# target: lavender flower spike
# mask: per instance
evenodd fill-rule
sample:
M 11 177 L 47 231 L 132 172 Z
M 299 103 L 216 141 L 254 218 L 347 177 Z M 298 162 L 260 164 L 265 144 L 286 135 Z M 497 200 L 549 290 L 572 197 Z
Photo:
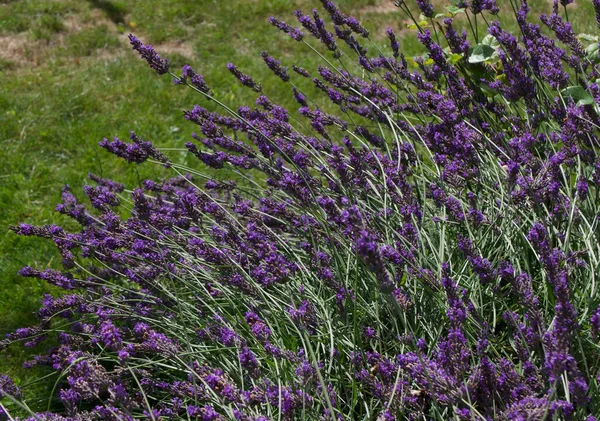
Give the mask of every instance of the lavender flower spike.
M 195 73 L 191 66 L 185 64 L 182 68 L 182 75 L 174 80 L 175 84 L 185 85 L 188 81 L 190 85 L 197 89 L 201 92 L 206 94 L 210 94 L 211 92 L 209 87 L 204 80 L 203 75 Z
M 592 3 L 595 11 L 596 19 L 597 26 L 600 28 L 600 0 L 592 0 Z
M 416 2 L 418 7 L 423 14 L 425 16 L 429 18 L 433 17 L 434 15 L 434 11 L 433 6 L 429 0 L 417 0 Z
M 293 39 L 297 41 L 301 41 L 304 37 L 304 33 L 299 28 L 295 28 L 291 26 L 285 22 L 279 20 L 274 17 L 270 17 L 269 20 L 271 24 L 279 29 L 288 35 Z
M 287 67 L 281 65 L 280 61 L 279 61 L 272 57 L 266 52 L 261 52 L 261 56 L 266 64 L 273 73 L 280 78 L 285 82 L 289 81 L 289 76 L 287 71 Z
M 248 75 L 241 72 L 236 66 L 229 62 L 227 65 L 228 70 L 245 86 L 252 88 L 255 92 L 259 92 L 262 90 L 262 86 L 258 83 L 254 81 L 252 77 Z
M 168 59 L 161 58 L 151 45 L 145 45 L 136 37 L 130 33 L 128 37 L 133 48 L 133 50 L 137 51 L 143 59 L 147 61 L 151 68 L 153 69 L 160 75 L 167 73 L 169 70 L 169 64 Z

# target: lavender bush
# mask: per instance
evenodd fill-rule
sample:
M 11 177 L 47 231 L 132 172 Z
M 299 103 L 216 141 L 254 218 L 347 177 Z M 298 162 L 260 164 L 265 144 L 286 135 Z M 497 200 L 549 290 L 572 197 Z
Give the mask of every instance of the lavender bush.
M 23 268 L 21 275 L 38 277 L 65 290 L 63 295 L 45 297 L 39 311 L 40 325 L 12 332 L 3 344 L 21 341 L 28 347 L 50 339 L 49 351 L 24 364 L 49 366 L 56 374 L 55 396 L 60 404 L 53 412 L 31 412 L 30 420 L 361 420 L 539 420 L 554 419 L 595 420 L 600 413 L 600 298 L 595 274 L 599 268 L 600 120 L 598 38 L 579 37 L 565 17 L 571 0 L 555 0 L 552 12 L 533 24 L 526 3 L 512 4 L 519 35 L 509 33 L 494 0 L 459 2 L 440 11 L 427 0 L 396 4 L 412 21 L 426 55 L 410 59 L 402 54 L 399 37 L 389 28 L 389 46 L 378 47 L 363 24 L 325 0 L 320 11 L 296 12 L 299 27 L 273 17 L 270 22 L 284 34 L 319 54 L 324 64 L 316 70 L 286 65 L 265 51 L 261 58 L 284 85 L 266 87 L 232 63 L 227 67 L 235 78 L 258 94 L 255 106 L 233 109 L 221 102 L 206 79 L 189 66 L 175 73 L 153 48 L 130 35 L 131 46 L 159 75 L 167 74 L 221 108 L 221 114 L 196 105 L 183 114 L 199 131 L 185 147 L 201 162 L 196 168 L 183 167 L 132 131 L 130 142 L 103 139 L 99 146 L 132 163 L 152 162 L 172 169 L 174 179 L 147 180 L 132 192 L 117 182 L 90 175 L 95 185 L 84 188 L 92 210 L 65 188 L 57 211 L 76 219 L 82 229 L 74 233 L 57 226 L 34 227 L 22 223 L 15 232 L 52 239 L 63 256 L 64 272 Z M 268 97 L 269 90 L 288 88 L 300 106 L 298 113 L 286 110 Z M 28 410 L 19 390 L 6 376 L 0 378 L 0 396 Z M 294 83 L 308 77 L 330 102 L 329 106 Z M 205 167 L 225 170 L 221 179 L 204 175 Z M 456 29 L 455 17 L 469 23 L 471 35 Z M 600 26 L 600 1 L 593 2 Z

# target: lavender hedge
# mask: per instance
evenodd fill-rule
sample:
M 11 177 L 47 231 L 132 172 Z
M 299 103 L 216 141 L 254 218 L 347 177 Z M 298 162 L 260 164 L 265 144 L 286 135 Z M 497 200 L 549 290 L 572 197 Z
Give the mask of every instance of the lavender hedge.
M 380 420 L 595 420 L 600 413 L 600 300 L 596 277 L 599 268 L 600 108 L 598 38 L 578 35 L 565 17 L 571 0 L 555 0 L 552 12 L 534 24 L 526 3 L 511 2 L 519 35 L 509 33 L 494 0 L 457 2 L 443 10 L 435 10 L 428 0 L 396 4 L 412 21 L 426 55 L 410 59 L 402 54 L 399 38 L 389 29 L 389 46 L 377 46 L 361 22 L 324 0 L 321 11 L 295 12 L 299 27 L 271 17 L 273 26 L 323 59 L 319 69 L 288 67 L 267 52 L 260 56 L 283 85 L 266 87 L 232 63 L 227 68 L 238 81 L 257 93 L 256 105 L 233 109 L 221 102 L 204 77 L 187 65 L 178 73 L 150 46 L 131 35 L 131 45 L 154 70 L 191 89 L 222 110 L 218 113 L 196 105 L 183 114 L 198 130 L 186 147 L 201 162 L 185 168 L 132 131 L 130 142 L 104 139 L 99 146 L 132 163 L 153 162 L 173 170 L 173 179 L 145 180 L 142 187 L 127 191 L 122 184 L 91 175 L 95 185 L 84 188 L 91 208 L 65 188 L 56 210 L 75 219 L 82 228 L 75 233 L 54 225 L 39 227 L 22 224 L 14 229 L 19 234 L 52 239 L 63 256 L 64 272 L 25 267 L 20 274 L 40 278 L 65 290 L 65 294 L 44 297 L 39 313 L 40 325 L 16 330 L 2 344 L 21 342 L 30 347 L 48 340 L 47 351 L 24 364 L 48 366 L 55 374 L 55 405 L 49 413 L 29 408 L 19 389 L 6 376 L 0 377 L 0 397 L 30 412 L 29 420 Z M 270 99 L 267 92 L 286 88 L 299 104 L 298 112 L 287 110 Z M 313 83 L 319 99 L 299 87 L 305 77 Z M 456 29 L 455 17 L 469 24 L 471 35 Z M 206 176 L 204 168 L 223 169 L 220 179 Z M 600 25 L 600 1 L 593 1 Z M 2 408 L 0 419 L 13 418 Z

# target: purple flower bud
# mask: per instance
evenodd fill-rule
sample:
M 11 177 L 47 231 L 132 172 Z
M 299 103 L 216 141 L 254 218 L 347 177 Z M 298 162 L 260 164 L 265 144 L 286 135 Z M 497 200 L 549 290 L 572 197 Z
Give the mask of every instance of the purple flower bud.
M 598 339 L 600 334 L 600 306 L 599 306 L 591 317 L 590 320 L 590 325 L 592 336 L 596 339 Z
M 96 175 L 92 173 L 88 173 L 88 178 L 95 182 L 99 185 L 107 188 L 112 191 L 116 193 L 121 193 L 126 187 L 121 183 L 110 180 Z
M 260 375 L 260 366 L 258 362 L 254 353 L 247 347 L 243 347 L 241 351 L 238 354 L 239 361 L 241 366 L 248 371 L 249 375 L 254 378 L 258 378 Z
M 587 180 L 583 179 L 581 179 L 577 181 L 576 188 L 578 194 L 582 200 L 586 199 L 588 195 L 589 188 Z
M 269 20 L 271 24 L 279 29 L 288 35 L 293 39 L 297 41 L 301 41 L 304 37 L 304 33 L 298 28 L 294 28 L 289 25 L 288 24 L 273 17 L 270 17 Z
M 430 0 L 416 0 L 417 5 L 423 15 L 431 19 L 434 15 L 434 11 L 433 6 L 430 2 Z
M 130 138 L 134 143 L 125 143 L 115 137 L 113 141 L 110 141 L 105 138 L 98 144 L 108 151 L 132 163 L 140 163 L 145 161 L 150 158 L 153 158 L 167 166 L 169 162 L 168 158 L 154 147 L 151 142 L 140 139 L 134 132 L 130 132 Z
M 129 41 L 132 46 L 133 50 L 137 51 L 143 59 L 147 61 L 151 68 L 152 68 L 160 75 L 167 73 L 169 70 L 169 63 L 167 59 L 162 59 L 154 49 L 151 45 L 144 45 L 138 38 L 131 34 L 129 34 Z
M 72 275 L 69 273 L 61 273 L 57 271 L 51 269 L 47 269 L 43 271 L 36 270 L 32 268 L 27 266 L 20 270 L 19 273 L 21 276 L 28 277 L 34 277 L 45 280 L 50 283 L 59 287 L 66 289 L 73 289 L 79 287 L 77 280 L 73 279 Z
M 254 91 L 259 92 L 262 90 L 262 86 L 254 81 L 252 77 L 239 71 L 237 67 L 231 63 L 228 63 L 227 66 L 228 70 L 245 86 L 251 87 Z
M 270 329 L 259 317 L 255 312 L 247 312 L 245 315 L 245 319 L 249 326 L 254 337 L 261 341 L 266 341 L 270 337 L 271 333 Z
M 293 70 L 300 75 L 304 77 L 308 78 L 310 77 L 310 73 L 306 70 L 303 68 L 293 65 Z
M 102 342 L 105 346 L 112 350 L 118 350 L 122 345 L 122 340 L 120 332 L 118 328 L 110 321 L 103 321 L 100 327 L 100 334 Z
M 287 72 L 287 68 L 281 65 L 279 61 L 270 56 L 265 52 L 261 52 L 261 56 L 271 71 L 285 82 L 289 81 L 289 76 Z
M 0 399 L 5 396 L 9 396 L 15 399 L 22 399 L 22 394 L 20 388 L 16 386 L 12 380 L 6 375 L 0 375 Z
M 189 82 L 190 85 L 197 89 L 201 92 L 207 94 L 211 93 L 210 89 L 204 80 L 203 76 L 195 73 L 193 69 L 188 65 L 184 65 L 182 69 L 182 75 L 173 81 L 177 84 L 185 84 Z
M 398 58 L 400 54 L 399 51 L 400 45 L 394 32 L 392 28 L 388 27 L 386 31 L 387 34 L 390 41 L 390 46 L 392 50 L 394 58 Z
M 294 87 L 293 88 L 294 99 L 302 106 L 305 107 L 307 107 L 306 96 L 299 91 Z

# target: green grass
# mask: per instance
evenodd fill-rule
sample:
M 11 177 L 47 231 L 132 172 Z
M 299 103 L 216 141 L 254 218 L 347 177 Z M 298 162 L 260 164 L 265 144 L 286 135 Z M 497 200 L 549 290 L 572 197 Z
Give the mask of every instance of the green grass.
M 89 171 L 136 186 L 140 178 L 157 176 L 155 166 L 140 166 L 139 171 L 111 156 L 96 145 L 104 137 L 126 137 L 131 130 L 163 147 L 182 147 L 194 128 L 183 119 L 180 111 L 197 103 L 211 107 L 191 91 L 176 87 L 168 77 L 159 78 L 127 48 L 126 33 L 133 32 L 170 58 L 174 69 L 188 62 L 201 73 L 220 98 L 234 106 L 251 103 L 256 95 L 236 83 L 225 69 L 226 62 L 231 61 L 264 83 L 266 93 L 282 104 L 292 106 L 290 86 L 282 84 L 267 70 L 258 56 L 261 51 L 267 51 L 287 65 L 298 64 L 310 69 L 321 63 L 320 59 L 307 48 L 286 38 L 268 24 L 267 19 L 273 15 L 293 23 L 292 11 L 297 8 L 310 9 L 319 1 L 299 0 L 217 0 L 157 2 L 146 0 L 21 0 L 0 5 L 0 35 L 23 45 L 10 57 L 0 56 L 0 272 L 0 335 L 34 322 L 40 298 L 52 290 L 43 281 L 19 277 L 16 272 L 23 266 L 60 268 L 60 258 L 50 242 L 16 236 L 7 228 L 22 221 L 34 224 L 64 223 L 65 219 L 52 210 L 59 201 L 61 187 L 68 183 L 80 198 Z M 381 39 L 387 26 L 402 28 L 400 13 L 384 13 L 377 7 L 390 0 L 346 0 L 338 2 L 344 11 L 357 13 L 376 37 Z M 20 365 L 30 352 L 14 347 L 0 355 L 0 370 L 22 381 L 27 375 Z M 573 7 L 569 17 L 587 32 L 594 32 L 594 17 L 589 5 Z M 403 41 L 403 47 L 410 52 L 418 51 L 418 45 L 413 36 Z M 173 152 L 176 159 L 193 161 L 183 153 Z M 531 2 L 537 11 L 546 1 Z M 45 385 L 31 391 L 45 391 Z M 310 81 L 302 81 L 304 87 L 310 86 Z

